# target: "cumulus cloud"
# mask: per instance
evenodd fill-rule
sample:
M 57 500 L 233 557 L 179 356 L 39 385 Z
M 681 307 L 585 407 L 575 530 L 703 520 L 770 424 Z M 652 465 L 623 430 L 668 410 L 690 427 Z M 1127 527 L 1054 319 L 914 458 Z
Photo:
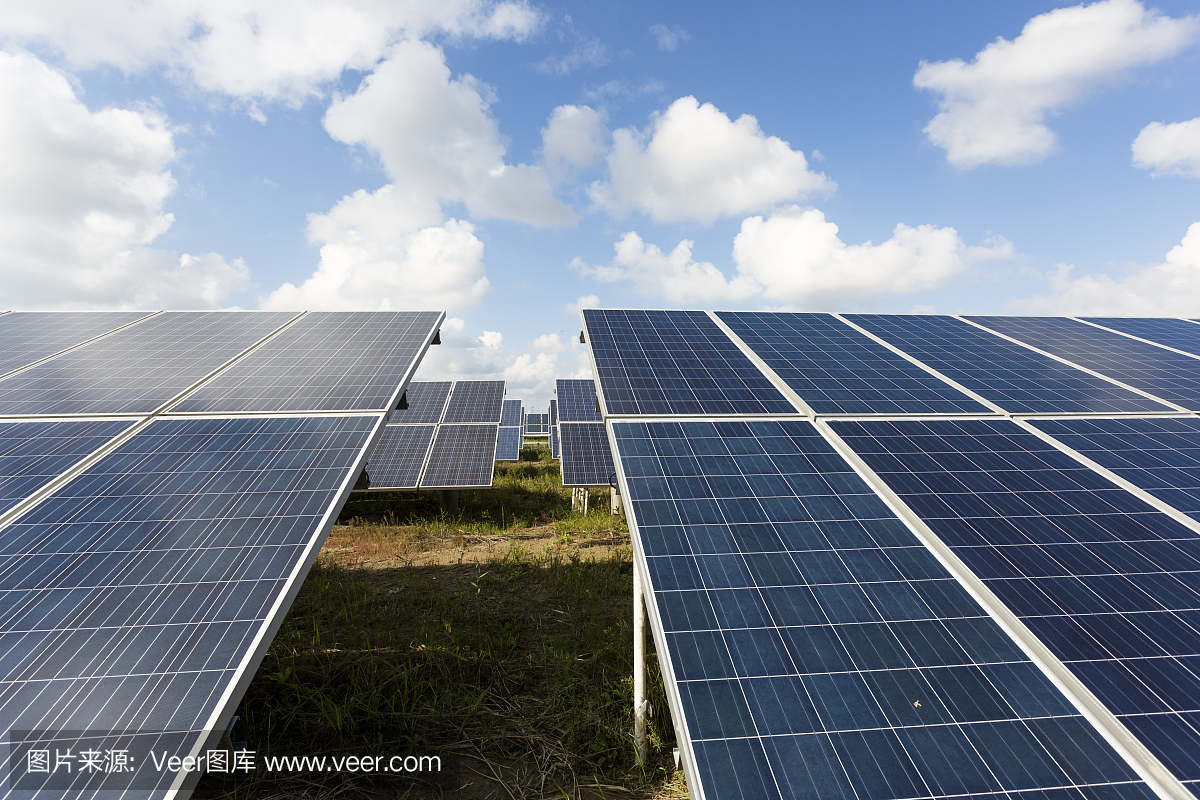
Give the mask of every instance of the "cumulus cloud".
M 643 241 L 635 232 L 626 233 L 614 246 L 618 255 L 607 265 L 590 265 L 577 257 L 570 266 L 601 281 L 628 281 L 639 294 L 663 297 L 674 303 L 732 301 L 753 297 L 797 307 L 832 308 L 844 304 L 870 304 L 884 295 L 906 294 L 938 286 L 979 260 L 1011 258 L 1013 246 L 1001 237 L 976 247 L 966 246 L 953 228 L 897 225 L 890 239 L 877 245 L 870 242 L 848 245 L 839 238 L 837 225 L 827 221 L 821 211 L 792 206 L 767 217 L 757 216 L 745 219 L 734 242 L 733 259 L 737 271 L 731 279 L 710 262 L 696 262 L 692 256 L 693 241 L 683 240 L 669 253 Z
M 248 101 L 265 100 L 298 104 L 319 94 L 346 69 L 369 70 L 393 43 L 401 39 L 435 35 L 523 40 L 540 28 L 544 16 L 523 0 L 494 3 L 483 0 L 409 0 L 403 3 L 372 0 L 142 0 L 138 2 L 98 3 L 83 0 L 42 0 L 34 4 L 5 4 L 0 11 L 0 37 L 19 44 L 44 46 L 61 53 L 70 67 L 81 69 L 110 65 L 130 75 L 157 67 L 206 91 L 219 92 Z
M 607 127 L 607 113 L 602 109 L 596 110 L 587 106 L 563 105 L 555 108 L 551 113 L 546 127 L 542 129 L 543 150 L 542 157 L 546 166 L 553 174 L 561 176 L 590 168 L 599 162 L 609 147 L 609 133 Z
M 1200 178 L 1200 117 L 1187 121 L 1168 124 L 1153 122 L 1143 128 L 1132 144 L 1133 164 L 1140 168 L 1153 170 L 1155 175 L 1178 175 Z
M 505 147 L 495 119 L 489 112 L 494 93 L 468 74 L 452 80 L 441 49 L 426 42 L 410 41 L 397 44 L 353 95 L 336 97 L 324 117 L 325 128 L 334 139 L 352 145 L 362 145 L 378 156 L 389 176 L 408 190 L 445 202 L 462 202 L 474 216 L 510 219 L 540 225 L 564 225 L 576 222 L 575 211 L 553 198 L 547 173 L 538 166 L 505 164 Z
M 1191 225 L 1182 241 L 1168 252 L 1163 263 L 1133 269 L 1124 276 L 1115 278 L 1103 273 L 1072 277 L 1074 266 L 1062 264 L 1051 278 L 1051 293 L 1047 296 L 1040 296 L 1015 304 L 1014 309 L 1023 313 L 1062 315 L 1173 316 L 1195 317 L 1200 301 L 1200 221 Z
M 681 42 L 685 42 L 691 39 L 691 35 L 677 25 L 672 28 L 662 24 L 656 24 L 650 27 L 649 31 L 655 38 L 659 49 L 673 54 Z
M 248 270 L 240 260 L 229 264 L 217 254 L 179 255 L 147 246 L 171 227 L 174 217 L 162 207 L 176 185 L 168 167 L 177 154 L 167 119 L 149 108 L 88 110 L 65 76 L 28 54 L 0 52 L 0 150 L 6 154 L 0 161 L 0 271 L 6 308 L 175 308 L 212 307 L 248 283 Z
M 924 129 L 930 141 L 946 151 L 948 162 L 967 169 L 986 163 L 1009 165 L 1039 162 L 1056 147 L 1057 136 L 1044 122 L 1046 117 L 1098 86 L 1122 78 L 1131 67 L 1153 63 L 1175 55 L 1194 40 L 1200 27 L 1197 17 L 1175 19 L 1145 8 L 1138 0 L 1104 0 L 1091 4 L 1057 9 L 1031 18 L 1015 40 L 998 39 L 980 51 L 969 64 L 959 59 L 940 62 L 922 62 L 914 77 L 914 86 L 939 94 L 939 112 Z
M 593 294 L 582 296 L 574 303 L 568 303 L 564 305 L 564 312 L 574 316 L 578 316 L 581 309 L 588 308 L 596 308 L 600 306 L 600 301 L 597 295 Z M 572 263 L 574 265 L 586 267 L 586 263 L 577 257 Z
M 610 180 L 593 184 L 590 191 L 596 204 L 617 215 L 635 208 L 662 222 L 693 221 L 708 224 L 723 216 L 752 212 L 814 193 L 833 191 L 836 185 L 824 175 L 810 171 L 804 154 L 777 137 L 767 137 L 754 117 L 746 114 L 733 121 L 710 103 L 702 104 L 690 96 L 676 100 L 643 131 L 623 127 L 613 133 L 613 147 L 607 159 Z

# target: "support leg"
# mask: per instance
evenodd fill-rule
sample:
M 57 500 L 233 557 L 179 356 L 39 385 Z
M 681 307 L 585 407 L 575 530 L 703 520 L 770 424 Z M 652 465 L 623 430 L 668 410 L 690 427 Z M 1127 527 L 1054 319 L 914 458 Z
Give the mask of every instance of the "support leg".
M 646 730 L 646 713 L 648 706 L 646 695 L 645 632 L 645 613 L 640 572 L 635 563 L 633 573 L 634 611 L 634 737 L 638 755 L 639 764 L 645 766 L 648 753 Z

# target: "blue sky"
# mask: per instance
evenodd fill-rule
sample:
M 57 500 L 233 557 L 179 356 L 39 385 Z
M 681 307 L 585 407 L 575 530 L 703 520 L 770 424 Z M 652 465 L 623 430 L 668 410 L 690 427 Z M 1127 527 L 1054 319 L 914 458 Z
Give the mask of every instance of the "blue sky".
M 1194 2 L 1001 3 L 897 2 L 725 4 L 442 2 L 84 2 L 50 0 L 0 11 L 0 220 L 0 305 L 9 308 L 440 308 L 450 319 L 420 378 L 504 378 L 530 409 L 545 408 L 556 377 L 587 376 L 586 358 L 578 342 L 578 306 L 1069 314 L 1200 315 L 1200 19 Z

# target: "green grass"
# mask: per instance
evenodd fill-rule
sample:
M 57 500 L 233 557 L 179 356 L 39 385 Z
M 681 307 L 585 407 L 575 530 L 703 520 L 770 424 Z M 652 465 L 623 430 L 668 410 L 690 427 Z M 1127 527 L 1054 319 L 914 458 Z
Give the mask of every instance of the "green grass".
M 550 545 L 538 554 L 525 551 L 519 536 L 532 525 L 548 525 L 559 541 L 628 538 L 621 521 L 608 513 L 606 491 L 598 513 L 571 515 L 569 492 L 559 484 L 556 462 L 529 459 L 500 466 L 493 491 L 462 491 L 459 515 L 448 516 L 434 498 L 408 492 L 351 500 L 343 516 L 358 523 L 348 534 L 367 546 L 394 546 L 444 535 L 507 536 L 512 540 L 503 553 L 483 563 L 418 566 L 400 563 L 376 570 L 338 563 L 327 554 L 318 559 L 249 688 L 238 712 L 243 720 L 234 734 L 262 755 L 441 755 L 446 773 L 437 781 L 422 783 L 407 778 L 338 774 L 206 776 L 197 789 L 197 797 L 338 796 L 451 797 L 464 777 L 492 776 L 500 797 L 577 797 L 590 786 L 613 797 L 654 796 L 670 776 L 673 737 L 655 657 L 649 657 L 651 702 L 660 712 L 650 723 L 651 759 L 646 769 L 637 766 L 632 738 L 632 565 L 627 545 L 595 560 Z

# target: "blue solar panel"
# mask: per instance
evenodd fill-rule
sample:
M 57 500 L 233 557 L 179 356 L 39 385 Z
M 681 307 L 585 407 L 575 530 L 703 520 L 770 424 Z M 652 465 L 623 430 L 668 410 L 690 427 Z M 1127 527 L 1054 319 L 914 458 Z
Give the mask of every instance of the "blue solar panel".
M 74 420 L 49 422 L 0 422 L 0 512 L 7 511 L 79 462 L 86 456 L 96 451 L 132 425 L 134 420 L 112 420 L 102 421 Z
M 522 425 L 522 411 L 521 400 L 505 400 L 503 406 L 503 411 L 501 421 L 501 427 L 515 427 L 520 428 Z
M 573 422 L 598 422 L 603 420 L 597 408 L 597 398 L 595 384 L 592 380 L 558 379 L 556 383 L 556 400 L 551 400 L 551 426 L 560 421 Z
M 549 431 L 549 414 L 537 414 L 527 413 L 525 416 L 525 435 L 542 437 L 548 435 Z
M 1181 781 L 1200 781 L 1200 593 L 1200 536 L 1009 420 L 831 422 L 831 426 L 900 497 L 1031 630 Z
M 561 463 L 562 485 L 579 487 L 610 486 L 610 477 L 615 471 L 610 447 L 603 422 L 576 423 L 564 422 L 556 428 L 561 450 Z
M 523 442 L 522 430 L 518 427 L 512 427 L 500 426 L 498 435 L 495 456 L 495 461 L 514 461 L 519 460 L 521 447 Z
M 1149 790 L 920 542 L 805 420 L 786 421 L 613 423 L 638 565 L 647 576 L 650 614 L 664 644 L 664 677 L 675 707 L 679 742 L 696 768 L 688 787 L 708 798 L 923 798 L 961 796 L 1018 797 L 1003 792 L 1028 791 L 1030 797 L 1151 797 Z
M 1200 355 L 1200 324 L 1181 319 L 1167 318 L 1133 318 L 1093 317 L 1086 320 L 1124 333 L 1142 338 L 1170 347 L 1186 351 L 1195 355 Z
M 1200 420 L 1193 418 L 1124 418 L 1120 419 L 1087 419 L 1031 420 L 1033 425 L 1157 498 L 1200 521 Z
M 845 314 L 847 318 L 908 354 L 1011 413 L 1167 411 L 1168 407 L 1122 387 L 992 334 L 953 317 L 924 315 Z
M 762 373 L 703 311 L 626 311 L 586 309 L 582 312 L 607 414 L 791 414 L 798 413 Z
M 190 732 L 174 739 L 168 755 L 184 755 L 203 747 L 203 734 L 226 722 L 238 700 L 235 689 L 252 675 L 287 609 L 289 593 L 297 590 L 381 420 L 378 416 L 310 418 L 158 419 L 5 528 L 0 547 L 0 736 L 13 729 L 135 731 L 155 739 L 154 731 Z M 165 770 L 150 776 L 173 780 L 180 776 Z M 152 772 L 148 758 L 137 767 Z
M 718 316 L 817 414 L 991 413 L 989 408 L 828 314 L 749 312 L 717 312 Z
M 385 426 L 383 433 L 371 454 L 366 468 L 369 480 L 369 489 L 416 489 L 437 425 L 402 425 L 390 424 Z
M 6 374 L 121 327 L 148 315 L 148 312 L 68 312 L 11 312 L 0 316 L 0 375 Z
M 978 316 L 969 318 L 992 329 L 1055 355 L 1191 410 L 1200 410 L 1200 360 L 1066 318 Z
M 550 452 L 553 459 L 560 459 L 560 446 L 559 427 L 555 426 L 550 428 L 549 441 Z
M 442 424 L 438 429 L 421 483 L 421 488 L 463 488 L 492 486 L 494 465 L 499 426 L 495 424 Z
M 443 419 L 444 423 L 500 423 L 503 409 L 505 385 L 504 381 L 456 381 Z
M 294 313 L 213 311 L 209 312 L 165 312 L 0 381 L 0 415 L 35 415 L 123 413 L 151 413 L 292 318 Z
M 431 424 L 440 422 L 453 384 L 449 381 L 441 382 L 414 382 L 409 383 L 404 392 L 408 408 L 394 410 L 389 421 L 393 423 L 422 424 Z
M 265 345 L 244 357 L 176 405 L 171 411 L 213 413 L 291 411 L 388 410 L 395 407 L 399 388 L 411 375 L 444 316 L 442 312 L 405 312 L 310 312 Z

